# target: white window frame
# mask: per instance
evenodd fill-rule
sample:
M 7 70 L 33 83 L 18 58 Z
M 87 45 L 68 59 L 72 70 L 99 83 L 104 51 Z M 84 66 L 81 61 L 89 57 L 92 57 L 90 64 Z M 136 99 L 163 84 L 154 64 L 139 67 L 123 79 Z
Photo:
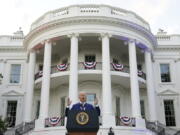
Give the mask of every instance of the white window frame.
M 17 86 L 22 85 L 23 81 L 22 83 L 23 79 L 23 73 L 25 66 L 24 65 L 24 61 L 14 62 L 15 61 L 10 61 L 8 64 L 8 72 L 9 70 L 8 74 L 9 72 L 8 76 L 8 80 L 7 78 L 8 84 L 8 85 L 13 86 Z M 20 78 L 20 79 L 19 83 L 10 83 L 10 82 L 11 68 L 13 64 L 17 64 L 21 65 Z
M 97 98 L 97 94 L 95 93 L 86 93 L 87 96 L 91 94 L 91 95 L 95 95 L 95 100 Z M 93 104 L 91 105 L 94 105 L 94 101 Z
M 166 117 L 165 112 L 164 101 L 171 100 L 173 101 L 174 112 L 175 122 L 175 126 L 167 126 L 170 127 L 176 127 L 177 125 L 177 120 L 176 113 L 176 109 L 175 102 L 176 104 L 175 99 L 170 98 L 166 98 L 164 99 L 163 100 L 163 108 L 164 116 L 165 126 L 166 124 Z
M 8 128 L 12 128 L 16 126 L 17 112 L 18 105 L 18 101 L 16 100 L 8 100 L 6 104 L 7 104 L 6 109 L 6 118 L 8 118 L 8 114 L 7 116 L 8 110 L 8 103 L 11 102 L 16 102 L 16 108 L 15 113 L 16 111 L 15 120 L 14 126 Z M 9 124 L 9 123 L 8 122 L 8 124 Z
M 171 68 L 171 64 L 167 62 L 168 63 L 159 63 L 160 75 L 160 82 L 163 83 L 172 83 L 172 79 Z M 161 73 L 161 65 L 164 65 L 162 64 L 166 65 L 165 64 L 168 65 L 169 65 L 169 69 L 170 81 L 168 82 L 162 82 Z
M 22 68 L 22 64 L 10 64 L 10 70 L 9 74 L 10 72 L 9 77 L 9 83 L 12 84 L 20 84 L 21 83 L 21 79 L 22 71 L 21 73 Z M 10 82 L 11 78 L 12 66 L 15 65 L 20 65 L 20 71 L 19 78 L 19 82 L 17 83 Z
M 159 76 L 158 74 L 159 78 L 158 76 L 159 80 L 159 84 L 174 84 L 174 78 L 172 70 L 173 68 L 172 64 L 173 66 L 172 61 L 159 61 L 158 64 L 159 69 L 158 67 L 159 71 Z M 169 64 L 169 69 L 171 81 L 169 82 L 162 82 L 161 79 L 161 69 L 160 65 L 163 64 Z
M 0 114 L 4 117 L 2 118 L 6 118 L 7 111 L 8 101 L 17 101 L 16 116 L 16 120 L 15 125 L 20 124 L 22 122 L 23 118 L 22 119 L 23 112 L 22 114 L 23 108 L 23 104 L 24 104 L 23 100 L 23 96 L 22 96 L 18 95 L 20 96 L 11 96 L 13 97 L 9 96 L 2 96 L 2 101 L 1 99 L 2 103 L 2 107 L 1 110 L 2 108 L 2 113 Z
M 164 124 L 166 124 L 165 115 L 164 104 L 164 100 L 173 100 L 174 104 L 174 108 L 175 118 L 176 126 L 172 126 L 174 128 L 179 126 L 179 121 L 178 123 L 179 117 L 179 112 L 178 114 L 179 110 L 179 104 L 178 106 L 179 98 L 177 95 L 170 95 L 172 96 L 166 95 L 160 95 L 160 107 L 161 105 L 160 109 L 162 113 L 160 114 L 162 114 L 161 117 L 162 115 L 161 119 Z M 167 126 L 170 127 L 171 127 L 171 126 Z

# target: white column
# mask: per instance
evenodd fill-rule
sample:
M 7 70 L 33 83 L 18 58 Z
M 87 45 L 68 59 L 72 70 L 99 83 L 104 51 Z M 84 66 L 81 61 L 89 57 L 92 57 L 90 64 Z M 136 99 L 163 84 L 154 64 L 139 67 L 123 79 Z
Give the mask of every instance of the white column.
M 102 121 L 103 127 L 107 127 L 114 126 L 115 124 L 115 116 L 113 116 L 112 111 L 112 99 L 111 82 L 110 65 L 110 42 L 109 35 L 107 34 L 102 34 Z
M 69 84 L 69 97 L 72 102 L 72 104 L 76 103 L 78 100 L 78 35 L 74 34 L 73 34 L 68 37 L 72 38 L 69 40 L 71 40 L 70 51 L 70 69 Z
M 48 117 L 49 101 L 50 85 L 50 79 L 51 63 L 51 53 L 52 45 L 51 41 L 47 40 L 48 41 L 45 41 L 44 55 L 43 72 L 42 82 L 41 93 L 40 108 L 40 112 L 39 119 L 43 120 L 43 121 Z M 43 122 L 42 124 L 44 124 Z
M 137 65 L 136 50 L 135 42 L 134 41 L 130 41 L 129 44 L 129 57 L 130 73 L 130 78 L 131 94 L 132 110 L 132 116 L 137 118 L 141 118 L 140 103 L 139 87 L 138 80 L 137 69 Z
M 36 55 L 35 51 L 31 51 L 29 55 L 28 73 L 27 87 L 26 91 L 25 100 L 25 105 L 24 120 L 26 122 L 30 122 L 32 119 L 32 111 L 33 113 L 32 108 L 33 103 L 34 87 L 34 83 L 35 67 L 36 59 Z
M 152 121 L 157 121 L 156 107 L 156 103 L 155 92 L 153 80 L 154 80 L 153 75 L 152 63 L 151 58 L 151 53 L 149 52 L 145 52 L 145 57 L 146 71 L 146 75 L 147 91 L 148 102 L 149 108 L 149 117 L 150 115 L 149 119 Z

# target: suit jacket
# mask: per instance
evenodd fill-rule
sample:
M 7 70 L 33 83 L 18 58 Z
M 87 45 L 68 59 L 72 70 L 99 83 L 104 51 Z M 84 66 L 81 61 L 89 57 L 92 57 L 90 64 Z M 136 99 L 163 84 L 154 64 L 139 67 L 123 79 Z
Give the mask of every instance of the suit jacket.
M 85 102 L 84 107 L 81 103 L 77 103 L 73 105 L 71 109 L 72 110 L 91 110 L 96 109 L 98 116 L 100 116 L 100 110 L 99 106 L 94 107 L 93 105 L 86 103 Z M 68 115 L 69 107 L 66 107 L 65 114 L 66 117 Z

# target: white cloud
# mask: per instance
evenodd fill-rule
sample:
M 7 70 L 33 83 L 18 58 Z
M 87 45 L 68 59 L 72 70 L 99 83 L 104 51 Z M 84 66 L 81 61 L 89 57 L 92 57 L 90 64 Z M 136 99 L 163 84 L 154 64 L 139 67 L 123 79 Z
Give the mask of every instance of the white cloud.
M 160 16 L 164 14 L 170 5 L 170 0 L 145 0 L 147 1 L 143 0 L 138 0 L 138 4 L 137 2 L 132 4 L 131 6 L 133 10 L 144 18 L 148 21 L 152 22 L 152 23 L 156 21 L 159 17 Z

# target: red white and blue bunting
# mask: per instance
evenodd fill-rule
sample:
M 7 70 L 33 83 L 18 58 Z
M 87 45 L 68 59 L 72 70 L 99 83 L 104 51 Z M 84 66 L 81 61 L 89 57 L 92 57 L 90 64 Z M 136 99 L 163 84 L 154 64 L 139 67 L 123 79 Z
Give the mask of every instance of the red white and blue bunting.
M 68 64 L 58 64 L 57 67 L 58 72 L 59 71 L 63 71 L 67 70 L 68 66 Z
M 124 65 L 123 64 L 119 64 L 111 63 L 114 69 L 114 70 L 118 71 L 122 71 L 124 67 Z
M 132 123 L 132 119 L 130 117 L 124 116 L 125 117 L 120 117 L 121 122 L 125 125 L 127 126 L 131 124 Z
M 63 121 L 62 123 L 63 119 L 64 121 L 64 117 L 49 117 L 51 118 L 47 118 L 45 121 L 45 127 L 51 127 L 58 126 L 62 126 Z
M 135 118 L 124 116 L 122 117 L 118 117 L 120 121 L 120 126 L 129 126 L 134 127 L 135 125 Z
M 84 67 L 87 69 L 92 69 L 96 67 L 97 62 L 83 62 Z

